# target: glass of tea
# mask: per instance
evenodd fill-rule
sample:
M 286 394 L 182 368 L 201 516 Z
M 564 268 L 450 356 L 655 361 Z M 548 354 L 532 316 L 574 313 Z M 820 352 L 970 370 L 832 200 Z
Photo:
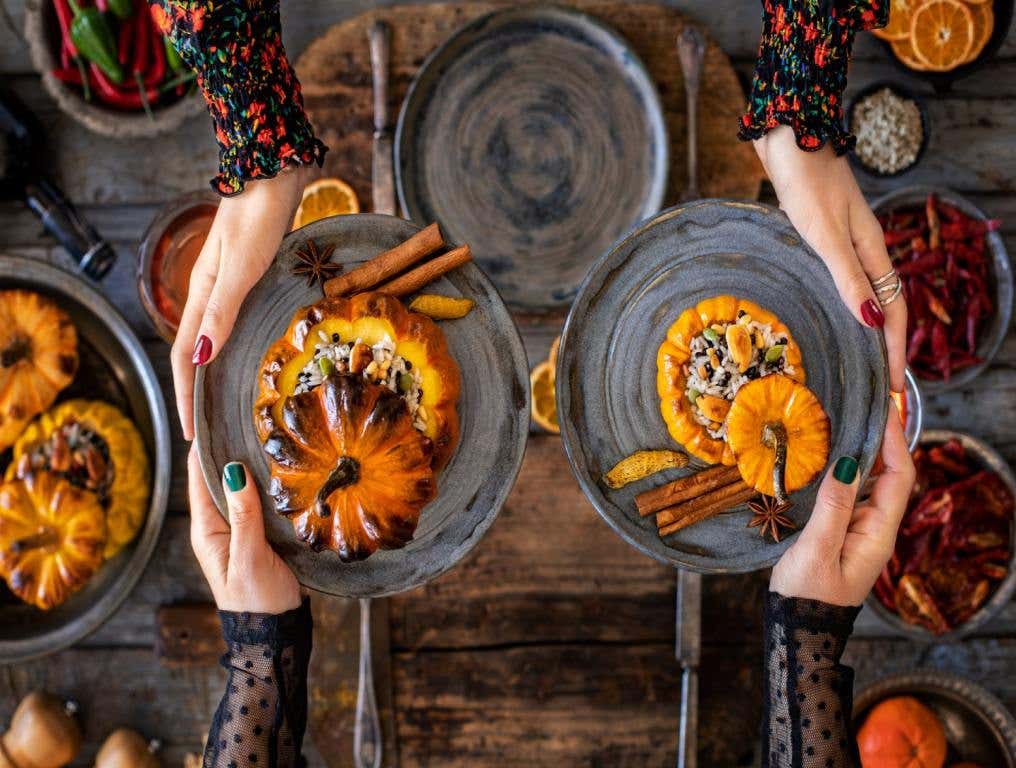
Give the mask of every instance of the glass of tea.
M 173 342 L 186 301 L 191 271 L 205 241 L 218 207 L 219 197 L 209 190 L 188 193 L 166 204 L 158 213 L 148 228 L 139 248 L 137 279 L 141 301 L 159 334 L 169 343 Z

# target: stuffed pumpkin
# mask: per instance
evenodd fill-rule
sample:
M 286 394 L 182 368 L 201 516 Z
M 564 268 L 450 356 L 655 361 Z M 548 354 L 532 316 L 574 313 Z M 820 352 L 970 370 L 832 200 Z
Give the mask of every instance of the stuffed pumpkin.
M 331 373 L 352 373 L 389 389 L 405 401 L 415 428 L 433 441 L 434 469 L 441 469 L 452 456 L 460 433 L 456 407 L 460 386 L 459 369 L 449 353 L 442 331 L 430 318 L 408 310 L 398 299 L 381 293 L 365 292 L 348 298 L 330 297 L 297 311 L 283 336 L 268 349 L 259 370 L 259 392 L 254 411 L 255 427 L 262 444 L 281 423 L 283 404 L 288 397 L 314 390 Z
M 24 601 L 44 610 L 49 610 L 61 604 L 92 577 L 102 563 L 106 537 L 105 513 L 95 494 L 75 487 L 65 479 L 49 472 L 29 472 L 23 478 L 5 482 L 0 488 L 0 572 L 13 593 Z
M 739 389 L 749 382 L 774 374 L 781 374 L 803 383 L 805 379 L 800 350 L 787 328 L 775 315 L 750 300 L 724 295 L 707 299 L 685 310 L 670 327 L 657 353 L 657 384 L 661 413 L 672 438 L 691 454 L 710 464 L 735 465 L 735 453 L 728 444 L 726 422 L 732 402 Z
M 278 421 L 265 438 L 264 448 L 269 457 L 272 480 L 268 489 L 277 511 L 291 519 L 298 538 L 316 550 L 333 549 L 344 562 L 364 559 L 379 549 L 402 548 L 413 537 L 421 509 L 437 494 L 433 462 L 433 441 L 416 428 L 405 400 L 396 393 L 357 374 L 331 372 L 318 386 L 285 399 Z
M 72 382 L 78 366 L 77 333 L 71 319 L 53 300 L 29 291 L 9 290 L 0 292 L 0 451 L 7 449 L 31 420 L 52 405 L 60 391 Z
M 96 493 L 105 509 L 107 518 L 107 539 L 104 557 L 112 557 L 134 538 L 145 519 L 150 489 L 149 464 L 144 442 L 134 424 L 117 408 L 104 402 L 75 399 L 60 404 L 28 426 L 14 446 L 13 460 L 7 471 L 7 480 L 27 471 L 49 470 L 67 478 L 73 485 Z

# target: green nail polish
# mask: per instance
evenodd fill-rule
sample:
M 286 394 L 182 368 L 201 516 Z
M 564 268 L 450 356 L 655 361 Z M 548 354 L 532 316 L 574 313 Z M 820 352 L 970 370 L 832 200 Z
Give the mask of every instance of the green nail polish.
M 836 464 L 833 471 L 833 475 L 835 479 L 844 484 L 849 485 L 853 483 L 856 477 L 858 469 L 858 463 L 853 457 L 845 456 L 839 459 Z
M 243 465 L 237 462 L 231 462 L 224 467 L 223 474 L 224 479 L 227 486 L 230 491 L 235 493 L 243 489 L 246 484 L 246 474 Z

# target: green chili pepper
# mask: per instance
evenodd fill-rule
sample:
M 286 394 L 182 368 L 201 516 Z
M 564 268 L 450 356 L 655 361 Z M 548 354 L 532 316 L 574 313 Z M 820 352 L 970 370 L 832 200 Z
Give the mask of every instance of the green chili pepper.
M 163 41 L 167 63 L 172 72 L 182 72 L 185 68 L 184 63 L 179 53 L 169 38 L 164 35 Z
M 766 353 L 764 358 L 766 363 L 774 363 L 780 359 L 784 352 L 786 345 L 778 344 L 770 348 Z
M 133 14 L 133 3 L 129 0 L 107 0 L 108 8 L 118 19 L 123 20 L 130 18 Z
M 124 73 L 118 61 L 116 42 L 112 31 L 105 17 L 98 9 L 91 7 L 82 9 L 75 0 L 69 0 L 69 4 L 74 15 L 69 29 L 72 41 L 81 55 L 98 66 L 114 83 L 121 84 L 124 79 Z

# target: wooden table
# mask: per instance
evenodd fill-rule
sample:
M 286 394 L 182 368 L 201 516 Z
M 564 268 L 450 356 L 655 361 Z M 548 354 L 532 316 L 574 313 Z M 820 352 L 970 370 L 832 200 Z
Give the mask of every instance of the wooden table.
M 677 734 L 679 671 L 674 661 L 674 573 L 630 549 L 601 522 L 574 483 L 557 437 L 533 434 L 521 478 L 499 519 L 474 553 L 458 568 L 428 586 L 390 600 L 391 664 L 401 766 L 659 766 L 673 764 Z M 82 700 L 87 744 L 77 765 L 89 765 L 98 741 L 115 725 L 130 725 L 162 741 L 165 766 L 179 766 L 184 753 L 197 750 L 223 687 L 223 672 L 215 666 L 161 668 L 153 653 L 156 611 L 165 604 L 210 600 L 190 550 L 184 487 L 184 442 L 177 439 L 170 510 L 158 551 L 132 597 L 104 627 L 74 648 L 41 661 L 0 669 L 0 720 L 5 723 L 20 696 L 37 685 Z M 160 140 L 116 142 L 89 134 L 58 112 L 42 91 L 20 38 L 0 18 L 0 76 L 40 115 L 50 134 L 53 175 L 121 254 L 117 266 L 101 286 L 143 339 L 172 403 L 167 347 L 157 339 L 138 302 L 133 278 L 135 246 L 161 202 L 203 185 L 215 165 L 215 149 L 208 121 L 199 118 Z M 1011 32 L 998 60 L 945 96 L 928 100 L 933 139 L 923 163 L 904 182 L 949 184 L 1001 219 L 1009 251 L 1016 254 L 1016 34 Z M 760 604 L 768 576 L 756 575 L 705 579 L 700 758 L 706 766 L 751 765 L 760 727 Z M 921 647 L 891 636 L 871 617 L 863 614 L 846 653 L 861 685 L 889 672 L 923 666 L 955 671 L 987 686 L 1016 710 L 1016 607 L 1011 606 L 977 637 L 956 645 Z M 1010 334 L 995 364 L 972 385 L 927 403 L 927 425 L 959 428 L 985 438 L 1016 464 L 1016 336 Z M 715 0 L 711 3 L 673 2 L 707 27 L 747 77 L 758 41 L 759 16 L 741 0 Z M 284 0 L 285 43 L 294 57 L 327 25 L 379 3 L 364 1 Z M 12 203 L 0 205 L 0 242 L 4 251 L 63 263 L 64 256 L 27 211 Z M 919 82 L 898 74 L 872 40 L 858 43 L 851 89 L 888 76 L 928 94 Z M 542 359 L 564 320 L 559 316 L 518 318 L 531 362 Z M 22 0 L 4 0 L 8 19 L 20 31 Z M 311 766 L 349 764 L 344 757 L 324 761 L 311 749 Z M 873 195 L 903 183 L 863 181 Z M 315 701 L 335 695 L 330 691 L 312 691 Z

